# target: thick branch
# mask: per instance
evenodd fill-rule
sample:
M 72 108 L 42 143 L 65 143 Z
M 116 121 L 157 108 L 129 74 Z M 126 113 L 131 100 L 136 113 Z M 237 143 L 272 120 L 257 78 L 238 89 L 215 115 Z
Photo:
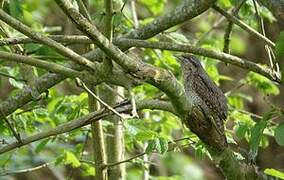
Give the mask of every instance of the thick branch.
M 192 1 L 187 0 L 171 12 L 165 15 L 160 17 L 156 20 L 154 20 L 155 26 L 151 23 L 147 25 L 142 28 L 137 29 L 127 35 L 122 37 L 147 39 L 169 28 L 192 18 L 198 15 L 197 7 L 203 7 L 205 11 L 207 9 L 210 7 L 206 0 L 202 0 L 195 3 L 192 3 Z M 30 91 L 30 86 L 21 91 L 13 97 L 10 97 L 6 100 L 0 104 L 0 108 L 3 109 L 4 114 L 6 115 L 10 114 L 27 103 L 32 100 L 31 92 Z M 59 74 L 55 74 L 47 74 L 38 79 L 35 85 L 36 88 L 40 93 L 45 91 L 60 82 L 66 78 Z M 99 49 L 86 53 L 84 56 L 89 59 L 96 60 L 102 57 Z M 34 40 L 29 39 L 25 38 L 15 40 L 12 38 L 8 44 L 18 43 L 23 42 L 29 42 Z M 112 80 L 113 79 L 120 80 L 119 76 L 113 76 Z M 168 19 L 168 14 L 170 14 L 172 18 Z M 52 36 L 58 38 L 57 40 L 60 41 L 60 37 Z M 66 43 L 70 42 L 67 38 Z M 191 3 L 193 6 L 187 6 Z M 3 44 L 0 39 L 0 45 Z M 64 37 L 62 41 L 66 40 Z
M 138 47 L 158 49 L 165 50 L 170 50 L 174 51 L 191 53 L 221 60 L 223 62 L 238 66 L 239 67 L 251 71 L 258 73 L 268 78 L 273 81 L 280 83 L 281 81 L 279 75 L 273 71 L 269 68 L 255 63 L 248 60 L 242 59 L 236 56 L 225 53 L 205 49 L 190 45 L 181 44 L 166 42 L 150 42 L 142 40 L 138 40 L 125 38 L 119 38 L 115 39 L 113 43 L 123 49 L 129 47 Z M 61 43 L 90 44 L 94 42 L 86 36 L 79 35 L 75 35 L 67 36 L 57 35 L 59 36 L 49 36 L 49 37 Z M 9 38 L 0 40 L 0 47 L 2 45 L 18 43 L 28 43 L 34 41 L 29 38 Z
M 121 37 L 126 38 L 137 39 L 141 39 L 141 40 L 150 38 L 174 26 L 185 22 L 186 21 L 191 19 L 201 14 L 205 11 L 209 9 L 216 1 L 217 0 L 184 0 L 183 2 L 172 11 L 158 18 L 152 22 L 129 33 Z M 90 52 L 86 54 L 86 57 L 91 60 L 96 61 L 100 60 L 102 57 L 102 53 L 101 51 L 97 49 Z M 121 50 L 126 50 L 126 49 L 132 47 L 130 46 L 126 47 L 128 48 L 125 47 Z
M 35 32 L 30 28 L 22 23 L 16 19 L 7 14 L 6 12 L 1 9 L 0 10 L 0 19 L 15 29 L 21 32 L 32 39 L 33 39 L 42 43 L 53 48 L 59 53 L 82 65 L 84 65 L 92 69 L 94 68 L 95 64 L 91 62 L 87 59 L 81 56 L 70 49 L 55 41 L 47 37 L 40 33 L 36 32 Z
M 280 83 L 281 83 L 281 80 L 278 74 L 269 68 L 255 63 L 247 60 L 244 60 L 236 56 L 224 53 L 197 47 L 190 45 L 179 44 L 175 43 L 163 42 L 151 42 L 142 40 L 126 39 L 121 38 L 115 41 L 115 43 L 121 46 L 123 46 L 123 45 L 136 47 L 151 48 L 157 49 L 168 50 L 191 53 L 204 56 L 213 58 L 218 59 L 226 63 L 232 64 L 244 69 L 258 73 L 268 78 L 273 81 Z
M 47 73 L 39 78 L 32 86 L 27 86 L 21 91 L 14 96 L 9 96 L 5 101 L 1 102 L 0 107 L 0 108 L 3 112 L 3 114 L 7 116 L 13 112 L 17 109 L 23 106 L 29 102 L 33 100 L 31 93 L 31 89 L 35 89 L 40 93 L 42 93 L 46 91 L 63 80 L 68 77 L 61 74 Z M 94 84 L 98 84 L 104 82 L 105 82 L 116 85 L 128 87 L 137 84 L 141 83 L 142 82 L 136 80 L 136 79 L 125 74 L 123 71 L 114 69 L 112 73 L 106 76 L 101 70 L 102 69 L 98 67 L 96 72 L 95 72 L 91 74 L 86 72 L 82 72 L 82 79 L 86 80 L 87 82 L 91 81 Z M 0 114 L 0 117 L 2 117 L 2 114 Z
M 176 79 L 174 75 L 163 69 L 157 68 L 150 65 L 141 61 L 134 60 L 121 51 L 119 48 L 114 45 L 98 31 L 96 27 L 93 25 L 76 10 L 69 1 L 65 0 L 56 0 L 57 3 L 62 9 L 70 18 L 77 26 L 80 30 L 90 37 L 94 42 L 107 56 L 115 61 L 126 70 L 130 72 L 135 74 L 138 78 L 144 79 L 151 84 L 155 86 L 165 92 L 171 100 L 174 105 L 176 109 L 180 114 L 184 114 L 190 110 L 191 105 L 190 102 L 192 101 L 187 99 L 190 98 L 186 96 L 184 90 L 182 86 Z
M 126 38 L 143 39 L 147 39 L 155 35 L 168 29 L 169 28 L 182 23 L 197 16 L 201 14 L 212 6 L 216 1 L 217 0 L 184 0 L 180 6 L 179 6 L 173 11 L 155 20 L 148 25 L 131 32 L 129 34 L 125 36 Z
M 4 59 L 2 60 L 7 60 L 11 61 L 18 62 L 30 65 L 37 67 L 42 68 L 48 71 L 56 73 L 61 74 L 67 77 L 79 77 L 82 75 L 81 72 L 66 67 L 62 65 L 59 65 L 55 63 L 42 60 L 27 56 L 11 53 L 0 51 L 0 58 Z
M 93 43 L 91 39 L 90 40 L 87 36 L 79 35 L 51 35 L 47 37 L 61 43 L 65 43 L 72 44 L 70 43 L 77 44 L 89 44 Z M 28 37 L 14 37 L 10 38 L 0 39 L 0 46 L 11 45 L 19 44 L 34 43 L 39 43 L 41 42 L 32 39 Z
M 104 53 L 115 61 L 126 70 L 134 74 L 140 78 L 146 79 L 146 81 L 155 86 L 166 93 L 170 99 L 176 111 L 182 119 L 186 118 L 188 114 L 192 107 L 191 101 L 190 97 L 186 96 L 183 88 L 177 81 L 173 75 L 166 71 L 162 69 L 156 68 L 148 64 L 144 63 L 140 61 L 136 61 L 125 54 L 119 49 L 110 42 L 98 31 L 96 27 L 89 23 L 77 10 L 73 8 L 69 1 L 65 0 L 55 0 L 63 10 L 77 26 L 80 30 L 90 37 L 94 42 Z M 247 171 L 243 177 L 258 177 L 255 171 Z M 218 154 L 218 158 L 221 158 L 221 161 L 226 159 L 221 155 L 217 152 L 211 152 L 212 155 L 216 155 Z M 229 175 L 233 172 L 225 172 L 228 174 L 225 174 L 227 178 L 231 178 Z M 243 169 L 241 164 L 235 168 Z M 229 168 L 233 166 L 233 164 L 228 164 Z M 232 157 L 233 160 L 237 160 L 236 157 Z M 249 175 L 253 173 L 253 176 Z

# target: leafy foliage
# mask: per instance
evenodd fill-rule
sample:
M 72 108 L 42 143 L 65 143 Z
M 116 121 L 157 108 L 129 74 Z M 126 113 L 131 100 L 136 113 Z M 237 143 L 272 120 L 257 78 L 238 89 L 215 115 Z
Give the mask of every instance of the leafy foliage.
M 250 72 L 247 77 L 247 83 L 255 87 L 265 94 L 270 95 L 268 94 L 277 95 L 279 94 L 279 90 L 278 87 L 269 80 L 267 78 L 255 73 L 251 72 Z
M 209 178 L 207 170 L 213 165 L 208 165 L 207 161 L 210 157 L 206 146 L 194 134 L 184 127 L 179 118 L 168 112 L 152 110 L 138 111 L 140 118 L 129 118 L 123 122 L 123 140 L 125 147 L 125 159 L 142 152 L 146 153 L 147 160 L 139 157 L 126 164 L 128 180 L 142 179 L 144 171 L 150 171 L 151 179 L 162 180 L 178 180 L 191 178 L 198 180 Z M 226 134 L 229 143 L 244 149 L 249 149 L 250 158 L 254 159 L 261 155 L 260 147 L 269 149 L 272 142 L 271 137 L 278 143 L 272 147 L 284 146 L 284 131 L 283 114 L 277 110 L 274 97 L 282 98 L 281 91 L 277 84 L 263 76 L 253 72 L 244 73 L 231 65 L 226 66 L 218 60 L 207 57 L 200 56 L 203 66 L 212 80 L 226 92 L 229 108 L 229 114 L 226 123 Z M 0 156 L 0 166 L 3 170 L 23 167 L 34 166 L 39 162 L 55 162 L 60 172 L 64 168 L 79 169 L 82 176 L 95 176 L 97 169 L 92 165 L 81 161 L 85 159 L 93 161 L 91 127 L 86 126 L 67 133 L 49 137 L 13 152 L 6 153 Z M 72 80 L 68 79 L 54 87 L 49 89 L 48 97 L 35 100 L 18 109 L 6 118 L 21 137 L 26 137 L 49 130 L 88 114 L 88 95 L 77 88 Z M 220 20 L 220 16 L 214 11 L 209 10 L 190 21 L 167 30 L 150 39 L 150 41 L 163 41 L 184 44 L 195 45 L 209 50 L 222 51 L 224 44 L 224 33 L 227 23 L 220 23 L 217 27 L 213 26 Z M 11 0 L 5 3 L 4 10 L 14 17 L 31 27 L 36 31 L 49 35 L 69 33 L 74 34 L 79 34 L 66 18 L 60 14 L 53 0 L 28 0 L 24 1 L 16 0 Z M 156 67 L 165 69 L 173 74 L 177 79 L 181 79 L 180 66 L 174 56 L 175 52 L 164 50 L 145 48 L 133 48 L 126 52 Z M 1 87 L 1 102 L 9 96 L 16 99 L 15 94 L 25 87 L 27 83 L 22 80 L 23 76 L 18 63 L 7 63 L 4 59 L 0 59 Z M 173 9 L 183 1 L 153 0 L 155 1 L 140 0 L 136 1 L 139 27 L 151 24 L 155 18 Z M 113 21 L 114 37 L 118 37 L 134 30 L 133 10 L 130 1 L 114 0 L 114 17 Z M 256 59 L 263 59 L 262 53 L 256 54 L 250 50 L 259 48 L 256 43 L 249 39 L 250 35 L 237 26 L 233 26 L 230 45 L 231 54 L 236 54 L 241 57 L 252 56 Z M 24 54 L 33 57 L 39 58 L 47 62 L 51 61 L 69 67 L 66 63 L 66 58 L 47 46 L 35 43 L 20 44 Z M 136 102 L 156 98 L 163 100 L 168 100 L 164 93 L 154 86 L 148 84 L 144 84 L 132 88 Z M 249 0 L 241 8 L 237 17 L 257 30 L 260 26 L 253 2 Z M 89 1 L 90 16 L 100 31 L 104 32 L 105 10 L 104 1 Z M 1 146 L 15 142 L 15 138 L 7 124 L 0 120 L 0 128 Z M 275 53 L 277 61 L 282 63 L 284 48 L 284 33 L 280 32 L 276 41 Z M 265 22 L 266 30 L 276 19 L 268 9 L 262 6 L 258 6 L 259 13 Z M 218 0 L 218 5 L 229 10 L 239 4 L 239 0 Z M 62 43 L 67 47 L 72 48 L 82 54 L 91 48 L 85 44 L 76 44 Z M 116 134 L 109 134 L 108 129 L 114 128 L 116 124 L 110 121 L 102 121 L 104 136 L 116 137 Z M 283 179 L 283 172 L 271 168 L 264 171 L 265 173 Z M 39 77 L 43 76 L 48 71 L 34 67 L 32 71 Z M 19 32 L 5 26 L 12 38 L 22 36 Z M 1 51 L 13 52 L 13 46 L 1 46 Z M 244 158 L 239 151 L 236 155 L 245 162 Z M 176 143 L 175 140 L 184 137 L 190 137 Z M 270 105 L 274 107 L 272 111 L 266 111 Z M 125 98 L 130 98 L 129 93 L 124 92 Z M 162 171 L 166 172 L 168 176 L 164 176 Z M 1 38 L 7 37 L 1 33 Z M 263 58 L 267 64 L 267 58 Z M 256 63 L 264 63 L 262 60 Z

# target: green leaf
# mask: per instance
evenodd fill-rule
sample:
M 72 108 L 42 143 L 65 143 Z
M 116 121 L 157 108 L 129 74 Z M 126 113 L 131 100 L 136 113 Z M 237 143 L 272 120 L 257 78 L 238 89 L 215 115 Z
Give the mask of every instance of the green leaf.
M 279 60 L 283 57 L 284 53 L 284 31 L 280 32 L 280 33 L 277 39 L 275 44 L 276 44 L 275 48 L 276 54 L 276 59 Z
M 272 176 L 282 179 L 284 179 L 284 173 L 275 169 L 271 168 L 268 168 L 264 170 L 264 173 L 269 175 Z
M 249 84 L 253 86 L 264 93 L 264 94 L 268 94 L 277 95 L 279 94 L 279 89 L 275 84 L 265 77 L 256 73 L 252 72 L 250 72 L 247 77 L 246 79 L 248 83 Z
M 138 141 L 145 141 L 153 139 L 156 137 L 157 137 L 157 133 L 153 131 L 149 130 L 148 131 L 144 131 L 138 132 L 135 136 Z
M 159 153 L 163 154 L 167 152 L 168 150 L 168 141 L 164 138 L 159 138 L 159 143 L 161 148 L 161 152 Z
M 218 0 L 218 2 L 222 8 L 223 7 L 228 8 L 232 6 L 231 1 L 229 0 Z
M 162 12 L 164 8 L 164 0 L 150 0 L 152 1 L 146 0 L 139 0 L 139 2 L 145 5 L 154 15 L 158 15 L 158 14 L 162 13 Z
M 81 163 L 80 162 L 77 158 L 73 153 L 69 151 L 65 151 L 64 156 L 64 164 L 66 165 L 70 165 L 75 168 L 80 167 Z
M 248 127 L 252 127 L 255 123 L 254 122 L 249 114 L 242 113 L 236 110 L 237 111 L 233 111 L 230 115 L 231 118 L 232 116 L 233 120 L 234 118 L 236 122 L 241 123 Z
M 243 139 L 245 137 L 246 133 L 249 129 L 248 125 L 243 123 L 241 123 L 237 126 L 236 131 L 236 135 L 239 139 Z
M 151 153 L 155 151 L 158 143 L 157 140 L 158 139 L 153 139 L 155 140 L 150 140 L 148 143 L 148 145 L 145 151 L 147 154 Z
M 23 14 L 20 0 L 10 0 L 9 3 L 9 10 L 11 15 L 16 18 L 20 20 L 23 18 Z
M 57 157 L 55 161 L 55 165 L 57 165 L 61 164 L 64 160 L 64 156 L 62 155 L 58 157 Z
M 168 143 L 166 139 L 161 137 L 159 138 L 157 138 L 149 141 L 148 144 L 147 148 L 146 148 L 145 152 L 148 154 L 155 151 L 156 152 L 157 152 L 161 154 L 165 154 L 163 153 L 167 152 L 168 148 Z
M 35 151 L 37 153 L 39 153 L 42 149 L 43 151 L 43 149 L 49 141 L 51 139 L 46 139 L 42 141 L 36 146 Z
M 197 145 L 197 146 L 195 150 L 195 155 L 198 159 L 203 160 L 206 158 L 206 153 L 207 151 L 205 147 L 201 144 Z
M 90 166 L 90 165 L 86 163 L 82 163 L 80 168 L 82 171 L 82 175 L 85 176 L 95 176 L 96 174 L 96 169 L 92 166 Z
M 275 136 L 274 134 L 276 142 L 281 146 L 284 146 L 284 123 L 280 123 L 282 124 L 279 124 L 275 130 Z
M 250 146 L 250 153 L 254 159 L 256 156 L 258 151 L 258 147 L 260 144 L 261 139 L 263 135 L 263 132 L 267 125 L 267 121 L 263 119 L 262 120 L 255 124 L 255 126 L 251 129 Z
M 246 101 L 252 102 L 253 100 L 251 96 L 241 93 L 232 93 L 234 94 L 229 94 L 228 98 L 226 99 L 228 99 L 228 103 L 232 106 L 239 109 L 243 109 L 244 102 L 242 101 L 244 100 L 248 100 Z
M 9 81 L 12 86 L 18 88 L 19 89 L 23 89 L 24 85 L 24 83 L 19 81 L 14 80 L 16 79 L 9 78 Z

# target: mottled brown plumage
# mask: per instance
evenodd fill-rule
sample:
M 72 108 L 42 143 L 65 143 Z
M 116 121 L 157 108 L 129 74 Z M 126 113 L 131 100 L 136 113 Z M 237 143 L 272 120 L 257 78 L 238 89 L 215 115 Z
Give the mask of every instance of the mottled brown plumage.
M 190 98 L 192 102 L 194 107 L 188 118 L 184 121 L 187 127 L 189 127 L 194 133 L 198 135 L 201 140 L 208 145 L 214 147 L 218 149 L 224 149 L 227 145 L 226 139 L 224 131 L 224 122 L 227 116 L 227 102 L 225 97 L 222 91 L 218 87 L 210 78 L 205 71 L 199 61 L 195 56 L 189 55 L 178 56 L 183 74 L 184 80 L 184 85 L 186 93 Z

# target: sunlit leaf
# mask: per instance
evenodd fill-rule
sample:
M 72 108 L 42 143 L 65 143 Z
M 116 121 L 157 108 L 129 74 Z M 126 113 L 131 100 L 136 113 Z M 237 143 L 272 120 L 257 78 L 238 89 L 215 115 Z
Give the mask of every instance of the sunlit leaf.
M 284 173 L 275 169 L 272 168 L 268 168 L 264 170 L 264 173 L 278 178 L 283 179 L 284 179 Z
M 231 39 L 230 46 L 231 49 L 234 54 L 241 54 L 245 53 L 247 49 L 246 42 L 243 40 L 245 39 L 239 38 L 239 34 L 238 36 L 236 35 L 232 35 Z
M 77 158 L 73 153 L 69 151 L 65 151 L 64 158 L 64 164 L 69 165 L 70 165 L 75 168 L 78 167 L 80 167 L 81 163 L 80 162 Z
M 95 176 L 96 174 L 96 169 L 92 166 L 86 163 L 82 163 L 80 167 L 80 168 L 82 171 L 82 175 L 85 176 Z
M 16 81 L 15 79 L 9 78 L 9 81 L 11 85 L 19 89 L 22 89 L 24 86 L 25 85 L 24 82 L 20 81 Z
M 145 130 L 147 131 L 142 131 L 137 133 L 135 136 L 135 138 L 139 141 L 144 141 L 154 139 L 156 136 L 157 138 L 157 133 L 153 131 L 149 130 Z
M 252 72 L 250 72 L 247 77 L 247 83 L 253 86 L 264 93 L 264 94 L 268 94 L 277 95 L 279 94 L 279 88 L 271 81 L 265 77 L 256 73 Z
M 145 0 L 139 0 L 139 2 L 143 4 L 155 15 L 160 14 L 164 8 L 164 0 L 151 0 L 153 1 Z

